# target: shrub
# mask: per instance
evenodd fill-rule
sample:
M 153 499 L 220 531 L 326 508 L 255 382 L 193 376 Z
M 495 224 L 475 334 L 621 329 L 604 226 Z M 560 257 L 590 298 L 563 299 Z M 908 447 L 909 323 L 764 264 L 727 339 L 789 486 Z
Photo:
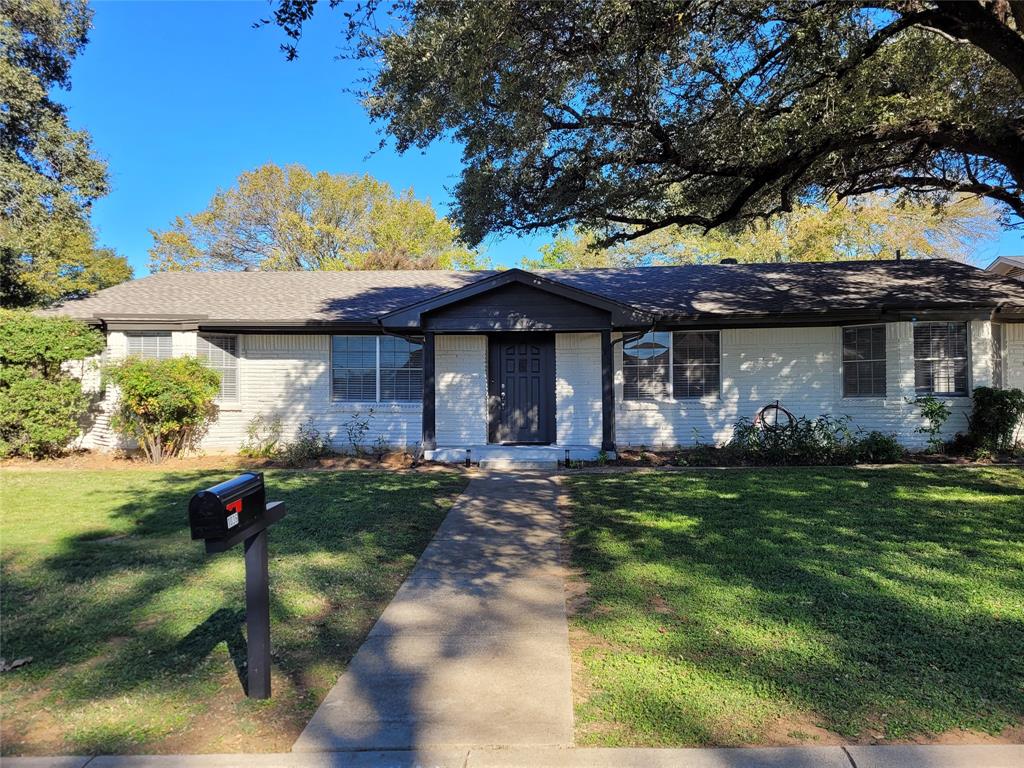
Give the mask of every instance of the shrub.
M 306 422 L 301 423 L 295 440 L 286 444 L 282 447 L 281 454 L 284 461 L 290 464 L 297 464 L 327 456 L 333 453 L 331 442 L 333 436 L 329 433 L 322 433 L 315 427 L 313 419 L 309 418 Z
M 366 436 L 370 429 L 371 422 L 374 418 L 374 409 L 370 408 L 365 416 L 357 412 L 348 420 L 343 425 L 348 441 L 351 445 L 353 454 L 357 456 L 361 455 Z
M 103 334 L 77 321 L 60 317 L 41 317 L 22 311 L 0 310 L 0 457 L 19 455 L 40 458 L 63 453 L 80 431 L 80 422 L 89 410 L 90 397 L 82 391 L 81 383 L 61 369 L 64 362 L 83 359 L 101 352 L 105 344 Z
M 246 439 L 240 447 L 239 453 L 244 456 L 252 458 L 272 458 L 280 453 L 281 449 L 282 423 L 280 416 L 275 415 L 269 421 L 261 415 L 256 415 L 248 423 L 246 429 Z
M 922 416 L 928 423 L 915 429 L 919 433 L 928 435 L 927 443 L 934 452 L 941 452 L 944 447 L 944 442 L 941 436 L 942 429 L 951 414 L 951 408 L 945 403 L 932 395 L 918 397 L 907 402 L 919 406 Z
M 854 460 L 858 462 L 869 463 L 895 463 L 902 459 L 907 452 L 898 441 L 895 435 L 887 434 L 877 431 L 871 431 L 862 437 L 858 438 L 851 448 L 851 453 Z
M 726 453 L 730 458 L 749 463 L 775 465 L 800 464 L 831 464 L 848 463 L 853 460 L 854 435 L 850 427 L 850 417 L 833 417 L 823 415 L 813 419 L 799 417 L 788 423 L 773 425 L 760 425 L 745 417 L 735 423 L 731 440 L 726 447 Z
M 186 356 L 162 360 L 140 359 L 134 357 L 106 366 L 104 373 L 118 388 L 118 404 L 111 421 L 112 428 L 122 436 L 136 440 L 151 462 L 160 463 L 166 456 L 175 456 L 195 446 L 218 412 L 214 400 L 219 391 L 220 375 L 196 358 Z
M 968 441 L 976 449 L 989 454 L 1005 450 L 1013 450 L 1017 441 L 1017 432 L 1024 417 L 1024 391 L 1017 389 L 998 389 L 987 387 L 978 387 L 973 390 L 973 410 L 968 420 L 969 426 Z

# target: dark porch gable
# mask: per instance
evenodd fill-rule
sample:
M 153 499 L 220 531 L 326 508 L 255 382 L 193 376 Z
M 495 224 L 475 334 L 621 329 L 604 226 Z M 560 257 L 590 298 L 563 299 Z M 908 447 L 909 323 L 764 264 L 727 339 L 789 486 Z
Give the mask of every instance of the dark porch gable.
M 546 331 L 597 331 L 612 328 L 644 328 L 653 324 L 655 316 L 630 306 L 520 269 L 511 269 L 382 316 L 379 321 L 384 329 L 399 332 L 415 329 L 442 332 Z

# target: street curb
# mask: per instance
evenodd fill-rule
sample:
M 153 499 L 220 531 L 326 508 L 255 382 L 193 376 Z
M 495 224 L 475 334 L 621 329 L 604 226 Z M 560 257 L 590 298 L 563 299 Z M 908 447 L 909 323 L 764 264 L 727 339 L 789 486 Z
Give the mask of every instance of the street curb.
M 3 768 L 650 768 L 1021 768 L 1024 764 L 1024 745 L 888 745 L 882 746 L 725 748 L 582 748 L 536 747 L 506 748 L 437 747 L 414 750 L 305 753 L 105 756 L 3 757 Z

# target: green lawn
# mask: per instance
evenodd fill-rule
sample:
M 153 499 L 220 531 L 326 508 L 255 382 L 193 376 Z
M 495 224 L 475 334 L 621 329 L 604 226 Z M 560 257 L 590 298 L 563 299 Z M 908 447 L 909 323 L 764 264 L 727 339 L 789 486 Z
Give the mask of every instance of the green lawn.
M 903 467 L 890 469 L 771 469 L 574 476 L 571 480 L 574 560 L 590 587 L 572 626 L 577 668 L 576 690 L 578 742 L 592 745 L 724 745 L 925 739 L 962 730 L 1019 735 L 1024 717 L 1024 470 L 999 468 Z
M 233 475 L 234 471 L 129 471 L 7 470 L 1 471 L 2 654 L 8 660 L 31 655 L 31 664 L 0 676 L 4 754 L 89 753 L 174 751 L 287 750 L 422 551 L 465 480 L 452 473 L 315 472 L 267 471 L 268 498 L 285 500 L 290 513 L 270 533 L 274 699 L 255 703 L 243 697 L 238 670 L 245 657 L 242 549 L 210 557 L 189 536 L 186 511 L 191 492 Z

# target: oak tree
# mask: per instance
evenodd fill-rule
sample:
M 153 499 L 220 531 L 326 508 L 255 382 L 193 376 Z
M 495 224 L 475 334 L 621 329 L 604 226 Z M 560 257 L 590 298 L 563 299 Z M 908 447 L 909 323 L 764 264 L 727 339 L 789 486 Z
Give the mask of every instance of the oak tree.
M 475 0 L 366 0 L 345 14 L 354 52 L 371 68 L 363 101 L 401 151 L 450 136 L 465 148 L 454 219 L 470 244 L 493 232 L 581 226 L 611 242 L 639 238 L 672 226 L 711 228 L 787 212 L 803 201 L 853 197 L 881 190 L 942 204 L 957 192 L 984 196 L 999 204 L 1006 225 L 1020 225 L 1024 214 L 1024 0 L 511 0 L 496 4 Z M 315 0 L 278 0 L 273 20 L 291 37 L 285 48 L 293 56 L 305 21 L 315 11 Z

